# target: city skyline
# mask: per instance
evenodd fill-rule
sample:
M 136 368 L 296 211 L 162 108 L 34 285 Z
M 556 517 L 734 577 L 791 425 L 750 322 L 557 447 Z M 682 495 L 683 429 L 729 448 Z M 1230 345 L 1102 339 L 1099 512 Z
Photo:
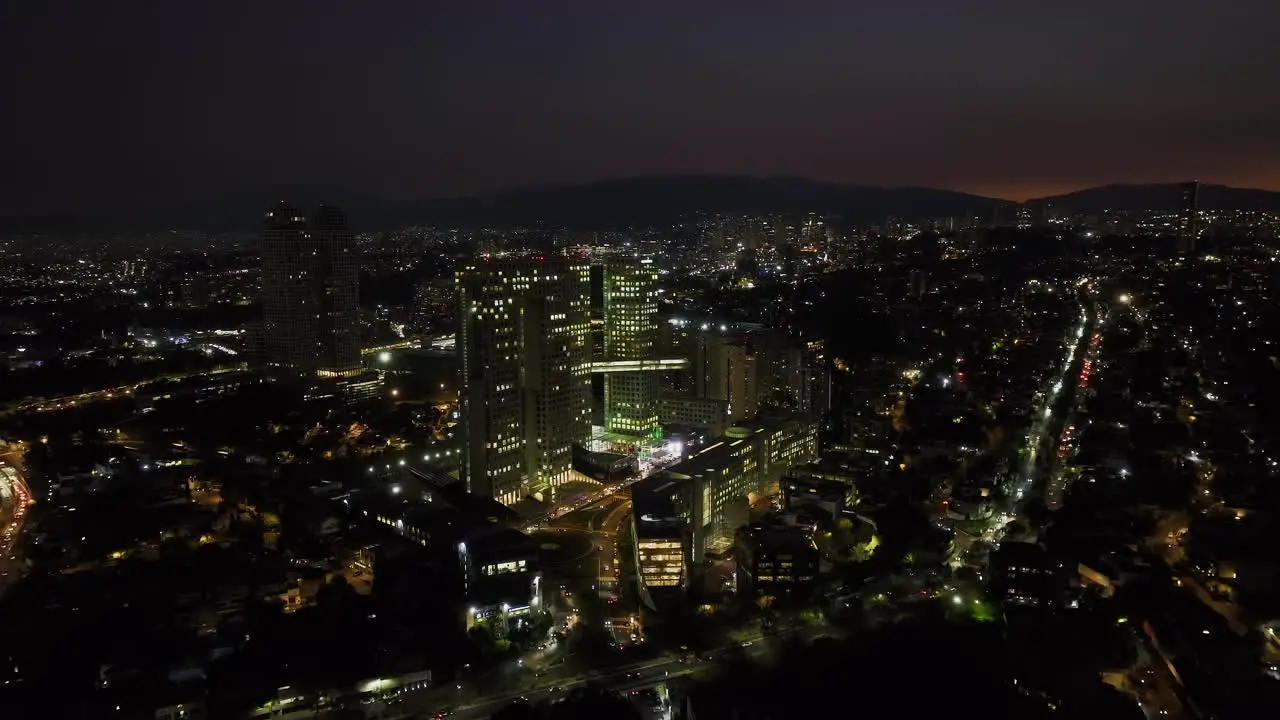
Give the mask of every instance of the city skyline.
M 634 13 L 565 1 L 535 13 L 483 15 L 473 9 L 402 3 L 348 13 L 335 3 L 253 5 L 251 14 L 227 5 L 199 17 L 183 6 L 154 9 L 26 6 L 9 10 L 0 41 L 10 65 L 25 67 L 13 86 L 16 111 L 0 122 L 6 136 L 20 138 L 0 179 L 4 214 L 81 211 L 117 205 L 163 207 L 249 186 L 301 183 L 337 183 L 398 198 L 452 197 L 522 186 L 662 174 L 784 175 L 875 186 L 924 185 L 1016 200 L 1115 182 L 1185 182 L 1278 189 L 1280 178 L 1266 160 L 1280 150 L 1280 103 L 1264 77 L 1277 51 L 1265 34 L 1280 8 L 1252 0 L 1198 14 L 1188 2 L 1167 3 L 1156 20 L 1135 3 L 1085 3 L 1069 16 L 1009 2 L 989 2 L 976 9 L 918 0 L 892 7 L 853 8 L 818 2 L 802 13 L 769 12 L 762 3 L 707 3 L 675 14 L 661 3 Z
M 0 718 L 229 719 L 657 720 L 956 714 L 1027 720 L 1191 720 L 1280 717 L 1280 408 L 1268 399 L 1280 372 L 1280 110 L 1277 0 L 1110 0 L 1051 5 L 1008 1 L 589 3 L 229 0 L 214 4 L 63 1 L 7 4 L 0 12 L 0 61 L 11 69 L 0 133 L 11 140 L 0 176 Z

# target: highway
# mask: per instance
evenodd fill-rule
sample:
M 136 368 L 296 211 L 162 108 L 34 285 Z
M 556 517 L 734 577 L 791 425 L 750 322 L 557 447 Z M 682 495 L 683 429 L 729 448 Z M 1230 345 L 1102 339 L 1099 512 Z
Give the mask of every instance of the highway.
M 33 501 L 31 492 L 20 469 L 21 451 L 11 451 L 0 455 L 0 483 L 7 491 L 0 494 L 0 595 L 20 577 L 22 568 L 20 539 L 23 531 L 27 512 Z
M 221 374 L 244 371 L 249 367 L 246 363 L 230 365 L 199 372 L 168 374 L 132 383 L 76 394 L 50 398 L 28 398 L 11 404 L 0 411 L 0 417 L 29 412 L 50 412 L 132 396 L 139 390 L 153 384 L 164 382 L 191 379 L 201 377 L 213 377 Z
M 244 371 L 250 367 L 247 363 L 236 363 L 203 371 L 167 374 L 131 383 L 74 394 L 56 397 L 30 397 L 11 403 L 0 410 L 0 417 L 28 412 L 50 412 L 134 395 L 138 390 L 160 382 L 185 380 L 203 377 L 213 377 L 221 374 Z M 415 339 L 377 346 L 362 348 L 362 355 L 373 355 L 391 351 L 421 347 L 421 341 Z

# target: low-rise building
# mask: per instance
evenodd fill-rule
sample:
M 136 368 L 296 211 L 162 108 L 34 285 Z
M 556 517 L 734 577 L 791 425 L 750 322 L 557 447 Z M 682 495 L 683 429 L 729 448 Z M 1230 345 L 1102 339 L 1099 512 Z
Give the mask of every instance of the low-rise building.
M 781 483 L 784 506 L 788 511 L 808 515 L 828 529 L 834 527 L 835 523 L 856 497 L 856 491 L 850 483 L 798 473 L 788 473 Z
M 658 402 L 658 413 L 660 421 L 663 425 L 681 425 L 705 428 L 715 436 L 723 434 L 727 428 L 729 415 L 728 401 L 720 399 L 672 396 L 662 396 Z
M 1005 542 L 990 554 L 991 585 L 996 597 L 1006 610 L 1017 607 L 1031 607 L 1051 609 L 1061 607 L 1065 604 L 1071 574 L 1076 570 L 1076 566 L 1070 566 L 1062 559 L 1050 553 L 1042 546 L 1030 543 Z
M 690 550 L 690 536 L 685 518 L 680 517 L 678 509 L 683 482 L 669 477 L 658 476 L 632 486 L 633 511 L 632 521 L 638 588 L 642 602 L 651 609 L 656 609 L 669 600 L 678 600 L 687 588 Z
M 800 526 L 776 522 L 753 524 L 739 529 L 735 535 L 734 557 L 738 592 L 751 595 L 786 595 L 807 588 L 817 575 L 819 566 L 819 552 L 811 537 Z
M 687 457 L 683 462 L 667 472 L 667 477 L 686 482 L 681 491 L 681 514 L 689 520 L 694 557 L 699 558 L 707 553 L 727 550 L 733 543 L 733 531 L 748 521 L 750 504 L 758 500 L 778 493 L 778 483 L 789 468 L 816 458 L 818 451 L 817 422 L 804 416 L 764 419 L 746 426 L 730 428 L 720 440 Z
M 457 546 L 459 562 L 463 572 L 464 588 L 468 604 L 467 621 L 468 628 L 482 619 L 510 620 L 540 609 L 542 600 L 542 576 L 538 566 L 536 541 L 523 533 L 498 524 L 470 532 Z

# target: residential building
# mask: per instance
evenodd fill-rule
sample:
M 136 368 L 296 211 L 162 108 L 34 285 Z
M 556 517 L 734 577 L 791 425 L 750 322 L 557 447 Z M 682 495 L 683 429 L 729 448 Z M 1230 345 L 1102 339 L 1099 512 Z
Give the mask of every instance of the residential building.
M 330 206 L 321 206 L 314 215 L 309 226 L 300 209 L 281 202 L 265 215 L 263 238 L 261 290 L 263 306 L 263 343 L 264 359 L 268 365 L 294 374 L 342 377 L 358 374 L 361 368 L 358 314 L 358 268 L 352 234 L 344 212 Z

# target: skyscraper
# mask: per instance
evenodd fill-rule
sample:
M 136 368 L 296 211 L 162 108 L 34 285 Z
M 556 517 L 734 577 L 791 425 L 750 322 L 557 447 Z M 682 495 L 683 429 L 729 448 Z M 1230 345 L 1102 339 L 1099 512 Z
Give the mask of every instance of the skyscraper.
M 309 286 L 312 261 L 305 218 L 299 209 L 282 202 L 266 214 L 264 222 L 261 287 L 264 318 L 263 331 L 263 348 L 265 362 L 276 367 L 304 371 L 314 363 L 314 347 L 310 339 L 315 336 L 318 325 Z
M 756 416 L 759 409 L 759 395 L 757 353 L 746 336 L 706 334 L 705 353 L 699 366 L 695 366 L 695 372 L 703 373 L 701 378 L 695 377 L 695 382 L 700 388 L 699 395 L 728 402 L 728 418 L 730 422 L 739 422 Z
M 907 295 L 910 300 L 921 300 L 927 292 L 928 288 L 928 276 L 926 271 L 916 268 L 909 270 L 908 283 L 908 290 Z
M 300 210 L 283 202 L 265 214 L 263 239 L 261 290 L 264 316 L 263 331 L 264 358 L 269 365 L 300 374 L 353 375 L 361 369 L 358 318 L 358 271 L 351 235 L 342 211 L 322 205 L 309 228 Z
M 313 216 L 311 225 L 312 245 L 315 261 L 315 292 L 318 299 L 319 322 L 316 341 L 317 369 L 321 375 L 348 376 L 358 373 L 361 367 L 359 323 L 359 270 L 354 245 L 354 234 L 348 226 L 345 213 L 335 207 L 322 205 Z
M 469 491 L 512 504 L 530 495 L 549 502 L 556 488 L 570 479 L 573 444 L 587 441 L 590 431 L 591 357 L 589 340 L 590 266 L 562 259 L 493 259 L 471 263 L 460 269 L 455 277 L 459 318 L 457 349 L 460 360 L 460 423 L 463 445 L 463 474 Z
M 1181 184 L 1181 196 L 1179 208 L 1177 233 L 1178 253 L 1184 255 L 1193 255 L 1195 251 L 1198 229 L 1198 182 L 1192 181 Z
M 607 264 L 604 277 L 605 356 L 607 360 L 647 360 L 653 356 L 657 342 L 658 274 L 650 261 L 618 261 Z M 621 372 L 607 374 L 605 380 L 605 426 L 609 432 L 648 437 L 659 432 L 657 401 L 659 378 L 655 372 Z

